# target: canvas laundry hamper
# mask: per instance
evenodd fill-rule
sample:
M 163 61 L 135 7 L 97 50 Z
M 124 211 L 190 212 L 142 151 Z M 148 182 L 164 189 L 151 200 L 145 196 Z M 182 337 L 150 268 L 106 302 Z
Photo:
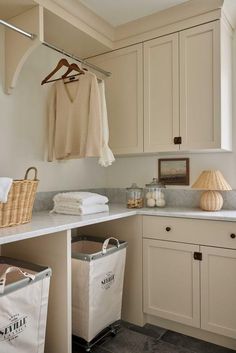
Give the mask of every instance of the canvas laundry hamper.
M 72 329 L 73 335 L 77 336 L 89 342 L 104 329 L 121 318 L 122 295 L 127 243 L 113 238 L 104 239 L 93 237 L 78 236 L 73 238 L 72 243 Z
M 44 349 L 46 324 L 49 288 L 51 272 L 50 268 L 24 262 L 5 257 L 0 257 L 0 353 L 44 353 Z

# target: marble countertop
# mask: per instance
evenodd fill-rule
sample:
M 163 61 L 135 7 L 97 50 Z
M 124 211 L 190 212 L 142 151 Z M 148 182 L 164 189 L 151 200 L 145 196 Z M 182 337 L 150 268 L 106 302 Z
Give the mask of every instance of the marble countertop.
M 124 205 L 112 204 L 111 203 L 109 212 L 105 212 L 101 213 L 83 216 L 75 216 L 56 214 L 51 214 L 47 211 L 39 212 L 35 212 L 33 215 L 32 221 L 28 224 L 4 228 L 0 228 L 0 245 L 12 242 L 35 237 L 85 226 L 113 220 L 138 215 L 162 216 L 167 217 L 188 218 L 197 219 L 205 219 L 217 221 L 225 221 L 236 222 L 236 210 L 224 210 L 216 212 L 204 212 L 199 209 L 183 208 L 175 208 L 151 209 L 145 208 L 137 210 L 138 209 L 127 209 Z
M 225 221 L 236 222 L 236 210 L 223 210 L 215 212 L 209 212 L 203 211 L 199 208 L 182 208 L 167 207 L 163 208 L 153 208 L 155 209 L 148 208 L 144 208 L 137 211 L 138 214 L 155 216 L 170 217 L 182 218 L 201 219 L 211 220 L 218 221 Z
M 76 228 L 108 221 L 135 215 L 137 214 L 136 210 L 129 210 L 122 205 L 110 205 L 110 209 L 109 212 L 105 212 L 94 214 L 82 216 L 77 216 L 49 213 L 49 211 L 42 211 L 33 213 L 32 221 L 26 224 L 10 227 L 4 228 L 0 228 L 0 245 L 12 242 L 44 235 Z

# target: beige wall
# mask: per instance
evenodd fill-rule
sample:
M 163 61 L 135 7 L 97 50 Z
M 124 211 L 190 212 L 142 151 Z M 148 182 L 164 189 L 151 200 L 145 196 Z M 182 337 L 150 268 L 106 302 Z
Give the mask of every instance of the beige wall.
M 0 151 L 0 175 L 7 175 L 17 178 L 21 177 L 23 172 L 29 165 L 36 165 L 39 170 L 40 185 L 38 190 L 43 191 L 95 187 L 125 187 L 135 180 L 139 185 L 143 185 L 157 175 L 157 156 L 134 157 L 118 158 L 114 165 L 106 169 L 98 166 L 97 159 L 89 159 L 50 163 L 46 162 L 46 102 L 50 85 L 40 86 L 41 79 L 55 66 L 59 56 L 49 49 L 42 47 L 38 48 L 31 56 L 23 68 L 16 88 L 10 97 L 3 92 L 4 78 L 4 51 L 3 30 L 0 29 Z M 209 168 L 220 169 L 234 189 L 236 189 L 236 152 L 231 153 L 219 153 L 182 155 L 191 158 L 191 184 L 203 169 Z M 234 57 L 236 57 L 236 36 L 234 36 Z M 236 70 L 234 70 L 234 82 L 236 82 Z M 234 121 L 233 133 L 236 125 Z M 234 94 L 236 102 L 236 89 Z M 234 141 L 234 152 L 236 144 Z
M 40 180 L 39 189 L 41 191 L 95 187 L 102 187 L 105 183 L 105 169 L 97 165 L 97 158 L 48 163 L 46 160 L 46 146 L 47 130 L 46 107 L 47 97 L 50 89 L 49 85 L 41 86 L 40 84 L 42 80 L 55 66 L 59 57 L 56 53 L 45 47 L 41 47 L 34 51 L 26 63 L 21 73 L 16 87 L 11 95 L 7 95 L 3 92 L 4 80 L 4 52 L 3 31 L 0 27 L 0 175 L 11 176 L 15 178 L 20 178 L 28 166 L 34 165 L 38 167 Z

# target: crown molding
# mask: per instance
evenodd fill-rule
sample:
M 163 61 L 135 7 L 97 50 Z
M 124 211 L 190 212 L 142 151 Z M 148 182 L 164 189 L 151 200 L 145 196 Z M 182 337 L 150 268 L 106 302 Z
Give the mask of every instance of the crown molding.
M 125 38 L 137 36 L 141 34 L 153 31 L 161 28 L 165 26 L 169 26 L 177 23 L 181 21 L 185 21 L 193 18 L 199 16 L 208 14 L 212 12 L 216 12 L 220 10 L 223 6 L 225 0 L 191 0 L 189 1 L 153 14 L 133 21 L 122 25 L 117 27 L 115 33 L 115 41 L 120 41 L 125 39 Z

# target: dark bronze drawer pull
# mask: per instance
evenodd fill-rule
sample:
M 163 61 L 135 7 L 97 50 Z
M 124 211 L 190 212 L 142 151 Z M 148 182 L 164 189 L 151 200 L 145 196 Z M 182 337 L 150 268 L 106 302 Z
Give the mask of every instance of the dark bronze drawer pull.
M 168 232 L 171 231 L 171 227 L 166 227 L 166 231 Z
M 229 236 L 233 239 L 235 239 L 236 237 L 236 235 L 233 233 Z

